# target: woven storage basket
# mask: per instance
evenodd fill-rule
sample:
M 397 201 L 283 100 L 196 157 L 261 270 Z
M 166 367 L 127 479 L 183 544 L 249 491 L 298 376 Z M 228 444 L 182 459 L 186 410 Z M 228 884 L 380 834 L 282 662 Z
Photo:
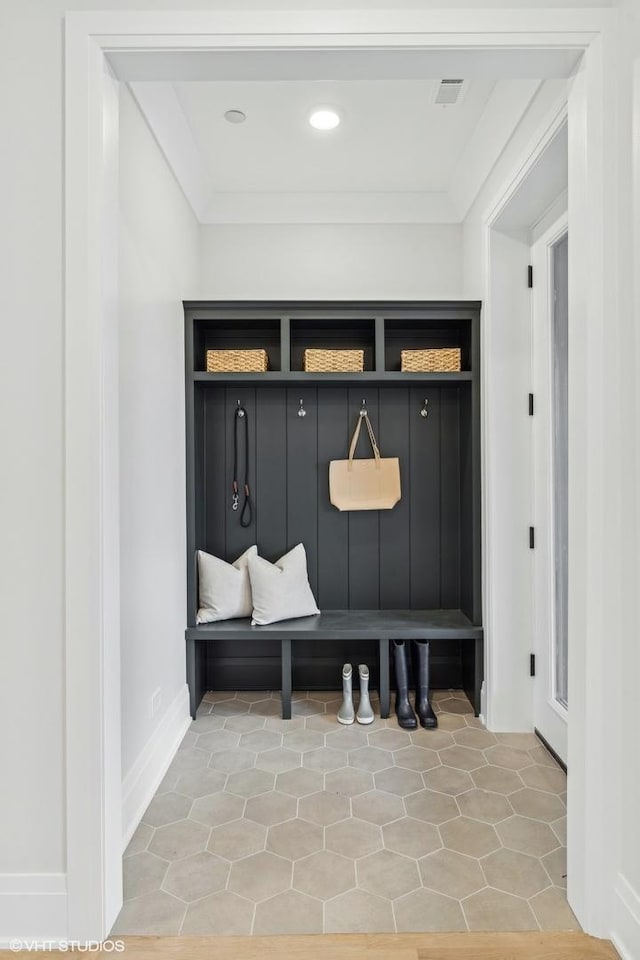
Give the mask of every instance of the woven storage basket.
M 206 350 L 206 372 L 266 372 L 269 366 L 267 352 L 263 349 L 229 349 L 225 350 Z
M 364 351 L 359 349 L 313 349 L 304 350 L 304 370 L 308 372 L 362 372 L 364 368 Z
M 401 370 L 407 372 L 456 372 L 461 370 L 461 348 L 432 348 L 430 349 L 401 350 Z

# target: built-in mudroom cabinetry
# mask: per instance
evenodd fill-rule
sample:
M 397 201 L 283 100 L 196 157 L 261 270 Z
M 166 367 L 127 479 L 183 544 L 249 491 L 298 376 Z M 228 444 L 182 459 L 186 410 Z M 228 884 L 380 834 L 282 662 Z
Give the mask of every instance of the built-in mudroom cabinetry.
M 339 689 L 343 662 L 370 664 L 373 683 L 389 687 L 389 645 L 395 633 L 431 640 L 431 687 L 463 687 L 478 713 L 483 672 L 480 518 L 480 303 L 472 302 L 337 303 L 299 302 L 186 302 L 185 309 L 187 492 L 187 667 L 193 713 L 206 689 L 284 689 L 292 672 L 294 689 Z M 252 544 L 271 562 L 301 541 L 306 549 L 310 583 L 323 616 L 256 627 L 248 620 L 196 625 L 198 598 L 196 550 L 203 550 L 231 562 Z M 367 410 L 383 457 L 399 457 L 402 500 L 392 510 L 341 512 L 329 503 L 329 461 L 346 458 L 351 437 L 362 409 Z M 232 501 L 235 419 L 238 404 L 246 411 L 249 480 L 253 510 L 250 525 L 242 526 Z M 364 351 L 364 370 L 350 373 L 305 373 L 304 350 L 310 348 L 357 348 Z M 208 349 L 266 349 L 269 369 L 252 373 L 207 373 Z M 453 372 L 402 372 L 402 349 L 459 347 L 461 369 Z M 358 455 L 372 456 L 362 429 Z

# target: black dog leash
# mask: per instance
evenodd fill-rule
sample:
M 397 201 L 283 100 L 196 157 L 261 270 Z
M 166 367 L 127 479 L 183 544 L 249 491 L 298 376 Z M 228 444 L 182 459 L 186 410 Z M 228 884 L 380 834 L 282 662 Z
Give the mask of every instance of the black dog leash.
M 240 523 L 243 528 L 249 527 L 252 521 L 252 511 L 248 478 L 249 478 L 249 448 L 248 419 L 246 410 L 238 404 L 234 416 L 234 461 L 232 491 L 232 509 L 237 512 L 239 505 L 238 462 L 238 443 L 239 421 L 244 422 L 244 461 L 245 465 L 244 486 L 244 502 L 240 514 Z

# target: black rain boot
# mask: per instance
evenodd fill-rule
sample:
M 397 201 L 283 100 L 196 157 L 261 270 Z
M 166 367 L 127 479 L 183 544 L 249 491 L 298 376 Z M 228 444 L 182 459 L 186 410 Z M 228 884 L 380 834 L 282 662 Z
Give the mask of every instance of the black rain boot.
M 395 677 L 396 683 L 396 696 L 395 709 L 399 726 L 404 729 L 417 729 L 417 720 L 408 698 L 408 670 L 406 646 L 404 641 L 393 641 Z
M 414 650 L 417 654 L 416 687 L 416 710 L 421 726 L 426 729 L 433 729 L 438 726 L 438 722 L 429 700 L 429 642 L 414 641 Z

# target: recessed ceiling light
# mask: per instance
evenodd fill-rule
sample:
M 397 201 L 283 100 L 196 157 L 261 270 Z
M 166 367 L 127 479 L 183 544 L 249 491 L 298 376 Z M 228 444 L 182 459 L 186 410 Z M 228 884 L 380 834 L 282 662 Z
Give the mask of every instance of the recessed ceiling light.
M 329 107 L 321 107 L 313 110 L 309 117 L 309 124 L 317 130 L 326 131 L 334 129 L 340 124 L 341 120 L 340 115 L 335 108 Z
M 224 116 L 226 120 L 230 123 L 234 124 L 238 124 L 243 123 L 246 119 L 246 115 L 243 111 L 236 109 L 230 109 L 225 112 Z

